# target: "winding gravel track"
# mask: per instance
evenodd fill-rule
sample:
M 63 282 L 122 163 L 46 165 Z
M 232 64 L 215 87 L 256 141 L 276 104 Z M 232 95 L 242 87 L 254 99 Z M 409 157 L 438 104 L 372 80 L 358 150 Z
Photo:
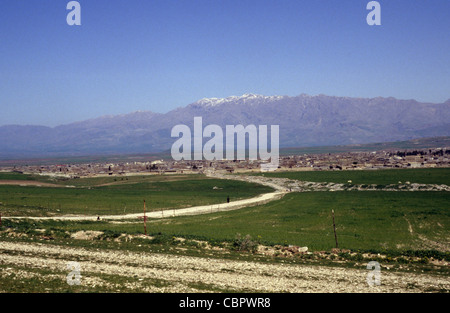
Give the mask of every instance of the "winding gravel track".
M 252 198 L 211 205 L 198 206 L 179 209 L 171 209 L 149 212 L 146 214 L 148 218 L 156 218 L 173 217 L 177 216 L 205 214 L 213 212 L 234 210 L 250 206 L 265 204 L 271 201 L 279 199 L 289 192 L 318 191 L 360 190 L 362 188 L 359 184 L 349 187 L 344 184 L 334 183 L 321 183 L 293 180 L 286 178 L 281 178 L 245 175 L 230 175 L 213 172 L 207 172 L 206 175 L 213 178 L 222 179 L 236 180 L 260 184 L 268 186 L 274 189 L 274 192 L 263 194 Z M 74 221 L 96 220 L 98 216 L 74 215 L 67 215 L 63 216 L 41 217 L 3 217 L 6 219 L 18 219 L 51 220 Z M 436 191 L 450 191 L 450 186 L 445 185 L 421 184 L 402 185 L 405 189 L 402 191 L 425 191 L 429 190 Z M 99 216 L 103 220 L 121 220 L 134 219 L 142 217 L 143 213 L 136 213 L 134 214 L 112 215 L 105 215 Z M 380 190 L 375 185 L 366 187 L 362 190 Z M 388 186 L 381 190 L 390 191 L 401 191 Z M 16 183 L 25 184 L 28 182 L 20 181 Z M 34 185 L 41 184 L 37 182 L 30 182 Z
M 146 213 L 147 218 L 159 218 L 189 215 L 207 214 L 213 212 L 234 210 L 250 206 L 264 204 L 271 201 L 279 199 L 285 195 L 288 191 L 282 184 L 277 184 L 275 179 L 268 180 L 260 177 L 247 176 L 243 177 L 214 174 L 207 174 L 210 177 L 225 179 L 232 179 L 262 184 L 274 188 L 274 192 L 263 194 L 252 198 L 211 205 L 207 205 L 191 207 L 173 210 L 155 211 Z M 4 219 L 21 219 L 44 220 L 78 221 L 96 220 L 98 216 L 74 215 L 67 215 L 63 216 L 41 217 L 4 217 Z M 105 215 L 99 216 L 103 220 L 121 220 L 134 219 L 142 217 L 144 213 L 136 213 L 134 214 L 112 215 Z

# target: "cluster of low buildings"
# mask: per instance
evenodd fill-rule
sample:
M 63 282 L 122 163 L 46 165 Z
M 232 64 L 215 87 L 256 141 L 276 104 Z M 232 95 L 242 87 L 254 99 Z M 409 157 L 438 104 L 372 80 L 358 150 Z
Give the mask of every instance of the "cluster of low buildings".
M 450 164 L 450 150 L 445 148 L 439 148 L 435 149 L 429 149 L 398 151 L 384 151 L 362 152 L 332 153 L 326 154 L 310 154 L 286 156 L 280 157 L 280 167 L 286 169 L 337 170 L 380 169 L 393 168 L 421 168 L 448 167 Z
M 50 175 L 71 178 L 88 177 L 92 176 L 157 174 L 170 173 L 182 174 L 195 173 L 202 173 L 206 171 L 229 172 L 259 172 L 263 161 L 244 160 L 188 161 L 177 161 L 169 159 L 162 160 L 108 163 L 63 164 L 47 165 L 19 165 L 0 168 L 0 170 Z M 287 155 L 280 156 L 278 171 L 352 170 L 399 168 L 419 168 L 450 167 L 450 149 L 444 148 L 413 150 L 360 152 L 334 153 Z

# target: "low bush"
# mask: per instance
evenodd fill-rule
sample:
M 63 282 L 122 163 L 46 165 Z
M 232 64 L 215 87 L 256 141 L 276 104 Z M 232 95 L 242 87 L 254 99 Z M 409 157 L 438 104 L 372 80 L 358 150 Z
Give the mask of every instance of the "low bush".
M 241 234 L 237 234 L 235 239 L 233 243 L 233 248 L 237 251 L 243 251 L 252 252 L 252 253 L 256 252 L 258 247 L 259 243 L 253 240 L 252 239 L 250 235 L 246 235 L 246 236 L 242 238 Z

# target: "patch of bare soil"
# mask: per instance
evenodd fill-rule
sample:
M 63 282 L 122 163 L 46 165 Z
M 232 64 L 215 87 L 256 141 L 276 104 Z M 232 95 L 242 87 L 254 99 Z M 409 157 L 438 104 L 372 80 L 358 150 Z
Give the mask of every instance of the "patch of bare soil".
M 45 183 L 37 181 L 25 180 L 0 180 L 0 185 L 11 185 L 28 186 L 47 187 L 67 187 L 67 186 L 49 183 Z
M 75 239 L 84 240 L 90 240 L 98 238 L 99 236 L 103 234 L 103 232 L 99 231 L 78 231 L 71 235 L 71 238 Z

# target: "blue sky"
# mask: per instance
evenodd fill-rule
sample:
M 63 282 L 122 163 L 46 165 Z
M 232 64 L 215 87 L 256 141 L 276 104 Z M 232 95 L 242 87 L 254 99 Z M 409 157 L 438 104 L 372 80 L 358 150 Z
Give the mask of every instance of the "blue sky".
M 381 26 L 369 26 L 366 22 L 368 0 L 120 0 L 80 0 L 82 26 L 69 26 L 66 22 L 68 0 L 1 0 L 0 8 L 0 124 L 28 124 L 54 126 L 110 114 L 122 114 L 144 109 L 163 113 L 206 97 L 224 97 L 248 93 L 295 96 L 303 93 L 358 97 L 392 96 L 401 99 L 414 99 L 425 102 L 443 102 L 450 98 L 450 26 L 449 20 L 450 0 L 381 0 Z

